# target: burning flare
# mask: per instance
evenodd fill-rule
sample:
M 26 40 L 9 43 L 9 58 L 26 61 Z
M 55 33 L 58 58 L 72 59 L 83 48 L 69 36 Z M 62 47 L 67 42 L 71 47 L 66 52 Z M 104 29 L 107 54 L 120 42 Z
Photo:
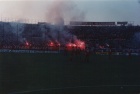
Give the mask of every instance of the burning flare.
M 70 50 L 74 49 L 75 48 L 80 48 L 82 50 L 86 49 L 85 48 L 85 42 L 84 42 L 80 40 L 76 40 L 74 43 L 68 42 L 70 43 L 66 44 L 67 49 Z

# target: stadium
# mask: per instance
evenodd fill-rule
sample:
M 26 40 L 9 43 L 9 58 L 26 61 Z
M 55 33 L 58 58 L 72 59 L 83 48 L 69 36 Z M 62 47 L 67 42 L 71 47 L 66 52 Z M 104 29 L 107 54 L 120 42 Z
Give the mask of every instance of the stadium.
M 77 46 L 79 49 L 81 45 L 81 49 L 83 50 L 87 47 L 91 50 L 95 49 L 98 50 L 111 48 L 115 51 L 125 51 L 129 49 L 133 50 L 133 52 L 137 52 L 139 53 L 140 44 L 139 37 L 140 30 L 140 26 L 133 26 L 133 24 L 126 22 L 77 22 L 71 21 L 69 25 L 63 25 L 65 24 L 57 25 L 53 25 L 48 23 L 42 22 L 38 22 L 38 24 L 32 24 L 12 22 L 0 22 L 0 37 L 1 41 L 0 44 L 1 49 L 17 49 L 24 50 L 22 49 L 29 50 L 35 50 L 33 49 L 42 50 L 53 50 L 57 51 L 61 49 L 63 49 L 64 51 L 65 46 L 70 46 L 68 45 Z
M 39 22 L 36 24 L 23 23 L 13 22 L 0 22 L 0 67 L 1 71 L 0 84 L 0 93 L 3 94 L 66 94 L 70 94 L 74 93 L 83 94 L 103 94 L 107 93 L 122 94 L 139 94 L 140 90 L 139 62 L 140 50 L 140 42 L 139 38 L 140 34 L 140 26 L 135 26 L 128 22 L 89 22 L 71 21 L 69 25 L 60 24 L 56 25 L 44 22 Z

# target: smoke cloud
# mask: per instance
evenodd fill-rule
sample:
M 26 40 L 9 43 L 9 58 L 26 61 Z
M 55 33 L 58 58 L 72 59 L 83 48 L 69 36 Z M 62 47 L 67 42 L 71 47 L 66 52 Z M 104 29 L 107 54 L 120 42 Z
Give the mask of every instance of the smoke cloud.
M 35 22 L 35 20 L 40 21 L 44 21 L 54 23 L 62 23 L 63 25 L 64 21 L 66 24 L 70 22 L 68 21 L 75 20 L 80 20 L 80 21 L 84 20 L 86 16 L 85 17 L 85 12 L 80 10 L 74 1 L 70 0 L 52 0 L 54 1 L 47 0 L 43 0 L 39 1 L 35 0 L 27 1 L 20 0 L 18 1 L 0 1 L 0 13 L 1 18 L 5 19 L 5 17 L 10 19 L 17 20 L 25 22 Z
M 76 41 L 78 40 L 77 37 L 69 33 L 68 31 L 64 30 L 64 24 L 69 24 L 70 21 L 84 21 L 85 17 L 86 19 L 85 12 L 79 10 L 77 5 L 72 1 L 71 0 L 67 1 L 61 0 L 54 0 L 48 9 L 47 13 L 46 14 L 47 22 L 54 24 L 56 26 L 50 27 L 52 28 L 50 33 L 51 37 L 52 38 L 56 40 L 62 44 L 65 44 L 71 41 L 77 42 Z M 56 39 L 57 38 L 59 39 Z
M 48 22 L 50 22 L 54 24 L 64 24 L 64 21 L 67 25 L 69 23 L 67 22 L 74 21 L 83 21 L 86 17 L 85 12 L 80 10 L 76 4 L 72 1 L 71 0 L 67 1 L 61 0 L 54 0 L 53 2 L 48 9 L 47 14 L 47 18 Z
M 78 40 L 76 36 L 74 35 L 73 35 L 66 30 L 64 28 L 64 24 L 69 24 L 70 21 L 84 21 L 84 20 L 86 17 L 85 12 L 80 10 L 76 4 L 72 1 L 70 0 L 52 0 L 54 1 L 49 4 L 43 4 L 48 2 L 44 1 L 22 1 L 2 2 L 8 5 L 5 7 L 3 13 L 7 15 L 9 14 L 12 18 L 16 18 L 17 19 L 16 22 L 9 23 L 9 27 L 8 32 L 11 32 L 13 35 L 13 37 L 16 42 L 18 38 L 18 41 L 23 42 L 28 41 L 32 36 L 33 41 L 34 39 L 38 39 L 42 41 L 46 40 L 49 41 L 54 41 L 64 45 L 70 42 L 70 41 L 77 42 Z M 28 23 L 27 19 L 32 19 L 32 18 L 40 20 L 42 20 L 42 17 L 47 23 L 51 23 L 49 24 L 44 24 L 37 26 L 34 27 L 37 29 L 33 29 L 33 25 L 31 26 L 29 26 L 25 24 L 19 23 L 22 22 L 26 22 Z M 37 37 L 34 37 L 33 39 L 33 35 L 37 35 L 37 34 L 41 36 Z M 28 35 L 32 35 L 30 37 L 28 36 L 22 36 L 26 34 Z M 8 37 L 4 37 L 7 39 L 4 40 L 8 40 Z M 5 26 L 7 26 L 6 23 Z M 5 32 L 7 31 L 5 30 L 4 30 Z M 13 9 L 12 11 L 10 10 Z M 55 25 L 52 25 L 53 24 Z M 2 29 L 2 26 L 1 27 Z M 35 33 L 36 31 L 36 34 Z

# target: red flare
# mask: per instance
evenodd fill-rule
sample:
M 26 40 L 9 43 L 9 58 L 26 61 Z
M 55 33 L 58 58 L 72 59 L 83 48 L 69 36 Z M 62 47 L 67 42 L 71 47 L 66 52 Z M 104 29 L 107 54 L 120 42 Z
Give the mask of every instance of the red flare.
M 26 41 L 25 45 L 28 46 L 29 46 L 29 42 Z
M 72 50 L 74 48 L 80 48 L 82 50 L 86 49 L 85 48 L 85 43 L 83 41 L 77 40 L 73 43 L 70 43 L 66 44 L 66 46 L 68 50 Z
M 76 40 L 75 43 L 79 49 L 80 48 L 82 50 L 86 49 L 85 48 L 85 42 L 84 42 L 80 40 Z
M 51 42 L 50 41 L 49 46 L 54 46 L 54 44 L 55 43 Z

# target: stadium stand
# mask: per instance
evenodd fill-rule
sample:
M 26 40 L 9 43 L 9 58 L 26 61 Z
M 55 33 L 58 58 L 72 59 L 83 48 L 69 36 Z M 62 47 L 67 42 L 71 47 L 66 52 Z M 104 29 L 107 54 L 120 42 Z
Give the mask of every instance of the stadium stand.
M 90 23 L 88 23 L 89 25 L 84 26 L 76 25 L 68 25 L 64 26 L 63 30 L 66 32 L 72 33 L 72 34 L 77 36 L 77 38 L 83 41 L 90 47 L 99 48 L 105 48 L 107 47 L 119 49 L 136 49 L 140 48 L 140 40 L 136 41 L 134 41 L 134 37 L 135 33 L 140 33 L 140 26 L 126 26 L 127 22 L 125 23 L 118 22 L 118 24 L 123 24 L 122 26 L 118 26 L 113 23 L 115 22 L 111 22 L 106 25 L 102 25 L 101 23 L 98 23 L 101 26 L 91 26 Z M 27 24 L 4 22 L 0 22 L 0 48 L 3 49 L 41 49 L 45 50 L 52 49 L 56 49 L 54 48 L 48 48 L 50 47 L 46 44 L 51 40 L 52 41 L 56 41 L 51 37 L 53 36 L 49 36 L 49 35 L 52 29 L 53 25 L 47 24 L 40 24 L 42 23 L 34 24 Z M 56 33 L 57 29 L 57 28 L 53 28 L 55 34 Z M 93 23 L 96 24 L 98 24 L 97 23 Z M 107 24 L 106 23 L 102 23 L 105 24 Z M 28 44 L 25 43 L 28 42 Z M 108 25 L 111 24 L 113 25 Z M 45 36 L 47 35 L 48 37 Z

